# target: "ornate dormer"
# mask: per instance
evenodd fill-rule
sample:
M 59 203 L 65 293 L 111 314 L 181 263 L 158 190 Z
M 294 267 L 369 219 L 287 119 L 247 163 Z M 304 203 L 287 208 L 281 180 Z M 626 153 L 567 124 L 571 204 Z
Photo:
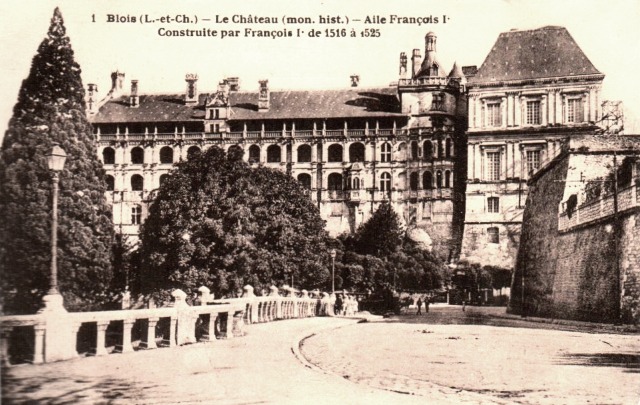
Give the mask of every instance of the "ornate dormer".
M 198 93 L 197 86 L 198 74 L 186 74 L 185 79 L 187 83 L 185 98 L 185 105 L 193 105 L 198 103 Z
M 224 80 L 219 83 L 217 91 L 213 94 L 209 95 L 205 101 L 206 112 L 205 121 L 205 127 L 208 132 L 225 132 L 227 129 L 226 120 L 229 116 L 229 97 L 230 87 L 227 80 Z
M 130 107 L 138 107 L 139 105 L 138 84 L 138 80 L 132 80 L 131 83 L 131 90 L 130 94 L 129 103 Z

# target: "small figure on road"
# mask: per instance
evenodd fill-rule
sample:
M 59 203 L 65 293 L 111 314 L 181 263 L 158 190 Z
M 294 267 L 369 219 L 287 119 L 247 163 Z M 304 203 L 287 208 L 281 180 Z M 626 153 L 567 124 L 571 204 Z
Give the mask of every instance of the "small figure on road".
M 465 312 L 466 308 L 466 302 L 467 301 L 463 300 L 462 305 L 462 311 Z
M 421 315 L 422 300 L 421 297 L 419 297 L 416 304 L 417 306 L 417 311 L 416 315 Z
M 341 295 L 337 295 L 335 303 L 335 310 L 334 312 L 336 316 L 338 316 L 342 315 L 343 303 L 343 301 Z
M 427 296 L 425 299 L 425 313 L 427 313 L 429 312 L 430 300 L 430 296 Z

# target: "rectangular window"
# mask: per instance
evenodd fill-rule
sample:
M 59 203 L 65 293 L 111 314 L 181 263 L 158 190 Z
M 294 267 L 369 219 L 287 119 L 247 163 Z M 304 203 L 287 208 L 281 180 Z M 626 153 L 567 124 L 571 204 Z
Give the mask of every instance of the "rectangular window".
M 489 197 L 487 200 L 487 209 L 489 213 L 499 213 L 499 198 L 497 197 Z
M 531 151 L 526 151 L 527 176 L 530 176 L 537 171 L 540 167 L 540 150 L 533 150 Z
M 485 126 L 492 127 L 499 127 L 502 125 L 501 114 L 501 103 L 491 103 L 486 105 L 487 111 L 487 125 Z
M 431 109 L 433 110 L 440 111 L 444 111 L 444 96 L 441 94 L 433 94 L 432 99 L 432 105 Z
M 532 101 L 526 101 L 526 124 L 531 125 L 537 125 L 541 124 L 541 102 L 537 100 Z
M 501 157 L 500 152 L 486 152 L 487 162 L 487 180 L 492 181 L 496 181 L 500 180 L 500 173 L 501 167 L 500 163 Z
M 567 100 L 567 123 L 578 123 L 583 121 L 583 106 L 582 99 L 576 98 Z
M 487 229 L 488 241 L 490 243 L 499 243 L 499 229 L 496 227 L 491 227 Z
M 137 205 L 131 208 L 131 223 L 134 225 L 140 225 L 141 223 L 141 215 L 142 211 L 141 206 Z

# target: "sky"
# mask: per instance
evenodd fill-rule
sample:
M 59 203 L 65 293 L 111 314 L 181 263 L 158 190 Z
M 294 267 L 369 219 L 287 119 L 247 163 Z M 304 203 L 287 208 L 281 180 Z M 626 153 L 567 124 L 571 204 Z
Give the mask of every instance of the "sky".
M 626 133 L 640 133 L 640 87 L 634 77 L 640 62 L 640 0 L 433 0 L 367 1 L 357 0 L 307 0 L 183 1 L 144 0 L 131 1 L 30 0 L 3 0 L 0 4 L 0 41 L 3 51 L 0 81 L 0 137 L 4 135 L 21 83 L 28 76 L 31 60 L 46 33 L 55 7 L 60 7 L 76 58 L 82 69 L 83 84 L 96 83 L 101 97 L 109 91 L 111 71 L 125 72 L 127 89 L 132 78 L 138 80 L 140 93 L 183 93 L 186 85 L 184 79 L 186 72 L 199 75 L 198 87 L 201 92 L 214 91 L 219 81 L 227 76 L 240 77 L 242 90 L 258 90 L 258 80 L 268 79 L 270 89 L 315 89 L 348 87 L 350 74 L 359 74 L 361 87 L 385 86 L 398 78 L 399 53 L 405 51 L 410 57 L 412 49 L 419 48 L 424 56 L 424 37 L 428 31 L 436 32 L 438 58 L 448 73 L 455 60 L 460 66 L 481 65 L 500 33 L 514 29 L 532 29 L 550 25 L 565 26 L 596 68 L 605 74 L 602 99 L 624 101 Z M 160 30 L 215 30 L 216 37 L 169 37 L 159 35 Z M 292 37 L 278 38 L 251 37 L 246 30 L 291 31 Z M 232 23 L 234 16 L 250 16 L 278 18 L 278 23 Z M 392 16 L 422 18 L 425 23 L 401 23 L 389 21 Z M 282 23 L 285 17 L 310 18 L 312 23 Z M 320 24 L 320 17 L 333 18 L 340 17 L 341 23 Z M 363 37 L 365 29 L 377 30 L 378 36 Z M 377 18 L 387 18 L 387 23 L 365 23 L 367 18 L 373 21 Z M 187 16 L 192 23 L 175 22 L 177 16 Z M 221 37 L 223 31 L 240 33 L 237 37 Z M 126 22 L 108 22 L 109 15 L 117 16 Z M 160 21 L 164 15 L 175 19 L 169 23 Z M 309 37 L 310 30 L 319 33 L 319 37 Z M 230 22 L 215 22 L 228 17 Z

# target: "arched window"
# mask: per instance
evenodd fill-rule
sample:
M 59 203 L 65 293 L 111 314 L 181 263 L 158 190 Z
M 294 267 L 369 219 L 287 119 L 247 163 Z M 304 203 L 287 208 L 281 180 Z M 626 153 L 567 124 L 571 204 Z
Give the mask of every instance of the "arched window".
M 131 163 L 134 164 L 143 164 L 144 162 L 144 150 L 140 147 L 136 147 L 132 149 L 130 153 L 131 157 Z
M 380 177 L 380 190 L 384 192 L 389 192 L 391 189 L 391 175 L 387 172 L 383 172 Z
M 489 227 L 487 229 L 488 243 L 499 243 L 499 231 L 498 227 Z
M 202 152 L 198 146 L 192 146 L 188 148 L 187 153 L 187 160 L 190 160 Z
M 113 191 L 115 187 L 115 180 L 113 176 L 109 175 L 107 175 L 105 179 L 107 187 L 107 191 Z
M 338 173 L 330 173 L 328 177 L 328 189 L 331 190 L 343 190 L 343 184 L 342 175 Z
M 131 224 L 136 225 L 141 225 L 142 207 L 139 205 L 134 205 L 131 210 Z
M 328 162 L 342 162 L 343 160 L 343 148 L 341 145 L 337 144 L 333 144 L 329 146 L 328 151 Z
M 445 171 L 444 183 L 444 187 L 446 188 L 450 188 L 451 186 L 451 173 L 448 169 L 447 171 Z
M 302 173 L 297 176 L 297 179 L 302 185 L 305 189 L 311 189 L 311 177 L 309 174 L 305 173 Z
M 427 160 L 431 160 L 433 157 L 433 144 L 428 140 L 423 143 L 423 159 Z
M 297 148 L 297 162 L 304 163 L 311 162 L 311 158 L 312 150 L 310 145 L 305 144 L 301 145 Z
M 423 180 L 422 178 L 423 184 L 423 189 L 432 189 L 433 187 L 433 177 L 431 172 L 427 171 L 426 170 L 423 174 Z
M 365 148 L 363 144 L 361 143 L 354 143 L 350 145 L 349 150 L 349 161 L 352 162 L 364 162 L 365 158 Z
M 411 159 L 413 160 L 417 160 L 418 158 L 418 142 L 416 141 L 412 141 L 411 144 Z
M 173 163 L 173 149 L 170 147 L 166 146 L 160 149 L 160 163 L 163 164 L 169 164 Z
M 159 179 L 159 186 L 162 187 L 162 185 L 166 182 L 169 177 L 169 175 L 167 174 L 162 174 Z
M 142 176 L 138 174 L 134 174 L 131 178 L 131 190 L 134 191 L 143 191 L 144 185 L 144 181 Z
M 386 142 L 381 145 L 381 162 L 390 162 L 391 160 L 391 146 L 392 145 L 387 142 Z
M 354 176 L 352 184 L 353 183 L 352 189 L 355 190 L 359 190 L 360 188 L 360 179 L 357 177 L 355 177 Z
M 242 146 L 235 144 L 237 145 L 232 145 L 228 148 L 227 153 L 228 157 L 230 155 L 242 156 L 244 154 L 244 150 Z
M 252 163 L 256 163 L 260 161 L 260 147 L 256 145 L 251 145 L 249 149 L 249 162 Z
M 410 190 L 412 191 L 416 191 L 418 190 L 419 176 L 417 172 L 412 172 L 410 175 Z
M 452 140 L 449 138 L 447 138 L 445 142 L 445 155 L 447 158 L 452 156 Z
M 108 147 L 103 150 L 103 163 L 106 164 L 114 164 L 115 162 L 115 150 L 112 148 Z
M 281 162 L 281 150 L 280 146 L 276 145 L 270 145 L 267 149 L 267 162 L 272 163 Z
M 442 171 L 437 171 L 436 176 L 436 184 L 437 188 L 442 188 Z

